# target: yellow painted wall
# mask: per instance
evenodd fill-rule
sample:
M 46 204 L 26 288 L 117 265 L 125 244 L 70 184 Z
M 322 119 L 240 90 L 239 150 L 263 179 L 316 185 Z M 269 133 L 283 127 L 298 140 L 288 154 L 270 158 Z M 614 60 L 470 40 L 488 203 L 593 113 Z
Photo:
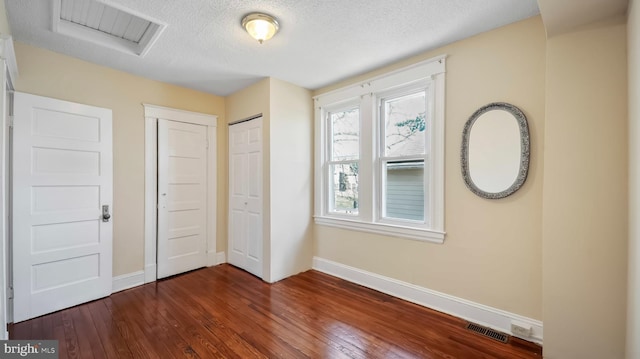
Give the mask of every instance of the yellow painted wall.
M 544 356 L 550 359 L 624 358 L 625 345 L 628 223 L 627 214 L 628 179 L 627 132 L 627 63 L 625 18 L 617 18 L 579 30 L 550 38 L 547 43 L 546 103 L 543 211 L 543 290 Z
M 445 188 L 445 220 L 446 240 L 442 245 L 319 226 L 315 225 L 315 255 L 327 259 L 535 319 L 542 319 L 541 246 L 542 178 L 545 122 L 544 112 L 545 35 L 541 19 L 536 17 L 452 44 L 382 69 L 315 92 L 315 95 L 393 69 L 441 54 L 447 54 L 445 122 L 446 129 Z M 527 115 L 531 138 L 531 158 L 529 175 L 523 187 L 510 197 L 498 200 L 489 200 L 478 197 L 466 188 L 461 175 L 459 156 L 463 126 L 476 109 L 494 101 L 505 101 L 517 106 Z
M 114 195 L 113 276 L 143 270 L 144 250 L 144 111 L 142 103 L 146 103 L 198 112 L 218 115 L 220 125 L 225 123 L 225 107 L 224 98 L 135 76 L 56 53 L 17 42 L 15 48 L 20 73 L 15 90 L 23 92 L 113 109 Z M 224 213 L 227 208 L 218 206 L 218 213 Z
M 631 0 L 629 4 L 627 31 L 628 42 L 629 118 L 629 217 L 629 243 L 628 290 L 627 303 L 628 311 L 627 316 L 626 359 L 640 359 L 640 220 L 640 162 L 640 0 Z

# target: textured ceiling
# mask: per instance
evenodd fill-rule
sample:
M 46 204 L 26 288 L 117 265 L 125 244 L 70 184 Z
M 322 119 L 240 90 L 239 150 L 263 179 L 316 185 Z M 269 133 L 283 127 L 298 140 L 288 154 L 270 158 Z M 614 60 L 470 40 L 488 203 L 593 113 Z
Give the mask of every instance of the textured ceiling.
M 265 77 L 274 77 L 310 89 L 315 89 L 425 51 L 538 14 L 538 8 L 536 0 L 311 0 L 112 0 L 104 2 L 123 6 L 166 23 L 167 28 L 144 58 L 123 53 L 51 32 L 53 0 L 5 0 L 7 15 L 15 40 L 142 76 L 223 96 L 230 94 Z M 279 20 L 282 29 L 275 37 L 261 45 L 247 35 L 239 24 L 245 14 L 256 11 L 269 13 Z

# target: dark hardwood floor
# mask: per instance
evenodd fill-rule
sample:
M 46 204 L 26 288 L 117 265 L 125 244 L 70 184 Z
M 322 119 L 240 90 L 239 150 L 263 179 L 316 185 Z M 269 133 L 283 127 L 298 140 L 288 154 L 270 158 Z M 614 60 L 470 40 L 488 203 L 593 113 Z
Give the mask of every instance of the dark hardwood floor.
M 541 358 L 541 347 L 513 337 L 507 345 L 465 330 L 465 321 L 314 271 L 309 271 L 270 285 L 230 265 L 221 265 L 195 271 L 114 294 L 106 298 L 13 325 L 10 329 L 10 339 L 59 339 L 60 358 L 330 358 Z

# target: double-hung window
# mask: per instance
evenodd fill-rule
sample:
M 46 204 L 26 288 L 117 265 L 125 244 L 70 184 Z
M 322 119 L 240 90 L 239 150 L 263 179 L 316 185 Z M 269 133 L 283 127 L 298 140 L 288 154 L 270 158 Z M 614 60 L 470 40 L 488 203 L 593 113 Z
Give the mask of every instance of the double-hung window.
M 315 220 L 317 224 L 441 243 L 444 239 L 444 87 L 445 58 L 440 57 L 316 97 L 316 197 Z

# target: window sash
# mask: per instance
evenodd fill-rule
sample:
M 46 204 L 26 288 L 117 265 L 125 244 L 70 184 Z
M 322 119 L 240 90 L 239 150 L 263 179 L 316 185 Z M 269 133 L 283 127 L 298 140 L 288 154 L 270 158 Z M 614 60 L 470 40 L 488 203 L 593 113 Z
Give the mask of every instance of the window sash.
M 379 215 L 377 221 L 382 223 L 399 224 L 429 228 L 430 220 L 429 214 L 431 210 L 429 206 L 429 200 L 430 196 L 429 189 L 429 182 L 431 170 L 431 164 L 426 156 L 416 156 L 414 157 L 403 157 L 400 161 L 396 158 L 388 158 L 380 160 L 379 173 L 380 178 L 378 190 L 379 195 L 378 208 Z M 414 219 L 398 217 L 389 215 L 388 200 L 389 202 L 389 182 L 388 177 L 389 173 L 388 166 L 391 163 L 412 163 L 422 163 L 422 195 L 423 199 L 421 208 L 422 212 L 422 219 Z M 409 206 L 405 202 L 404 206 Z
M 335 202 L 336 198 L 336 189 L 335 172 L 332 170 L 335 165 L 351 165 L 355 164 L 359 166 L 360 161 L 328 161 L 326 167 L 326 174 L 325 178 L 327 184 L 326 188 L 327 198 L 327 213 L 338 216 L 359 217 L 360 213 L 359 209 L 360 191 L 359 183 L 356 183 L 356 192 L 357 198 L 353 199 L 358 202 L 358 206 L 354 206 L 352 211 L 347 211 L 345 206 L 345 211 L 338 210 Z M 345 188 L 345 192 L 354 190 L 351 188 Z M 341 184 L 338 182 L 338 190 L 340 191 Z M 360 176 L 358 172 L 358 179 Z
M 378 101 L 376 121 L 377 121 L 379 136 L 379 147 L 376 156 L 382 158 L 388 158 L 410 156 L 415 156 L 429 153 L 432 133 L 430 124 L 432 116 L 430 112 L 432 102 L 429 98 L 434 95 L 430 90 L 432 86 L 431 80 L 425 80 L 414 84 L 376 94 Z M 418 153 L 406 155 L 387 155 L 387 140 L 386 125 L 387 119 L 386 104 L 394 100 L 407 96 L 419 94 L 424 92 L 425 102 L 425 129 L 423 134 L 424 138 L 424 149 L 422 153 Z
M 431 78 L 422 81 L 383 92 L 377 96 L 378 101 L 376 121 L 378 130 L 378 143 L 376 157 L 377 166 L 376 170 L 378 178 L 376 192 L 378 196 L 376 222 L 402 225 L 425 228 L 430 228 L 431 222 L 430 214 L 433 210 L 430 205 L 431 189 L 430 183 L 432 182 L 431 174 L 433 174 L 432 162 L 428 160 L 434 135 L 432 131 L 433 107 L 433 84 Z M 425 124 L 423 150 L 421 154 L 416 154 L 389 156 L 386 148 L 387 142 L 386 124 L 387 120 L 386 104 L 390 101 L 420 93 L 424 93 L 425 99 Z M 423 216 L 421 220 L 394 217 L 388 215 L 388 174 L 387 167 L 390 162 L 408 162 L 410 161 L 422 161 L 423 169 L 422 194 L 423 198 L 422 209 Z
M 343 156 L 343 160 L 348 161 L 355 160 L 359 160 L 362 152 L 361 143 L 362 134 L 361 131 L 362 118 L 359 104 L 348 103 L 340 106 L 341 107 L 336 107 L 326 111 L 326 129 L 328 136 L 327 150 L 326 157 L 329 161 L 334 161 L 334 150 L 336 145 L 336 141 L 332 116 L 334 114 L 356 110 L 358 111 L 358 127 L 356 136 L 358 140 L 357 153 L 353 156 Z

